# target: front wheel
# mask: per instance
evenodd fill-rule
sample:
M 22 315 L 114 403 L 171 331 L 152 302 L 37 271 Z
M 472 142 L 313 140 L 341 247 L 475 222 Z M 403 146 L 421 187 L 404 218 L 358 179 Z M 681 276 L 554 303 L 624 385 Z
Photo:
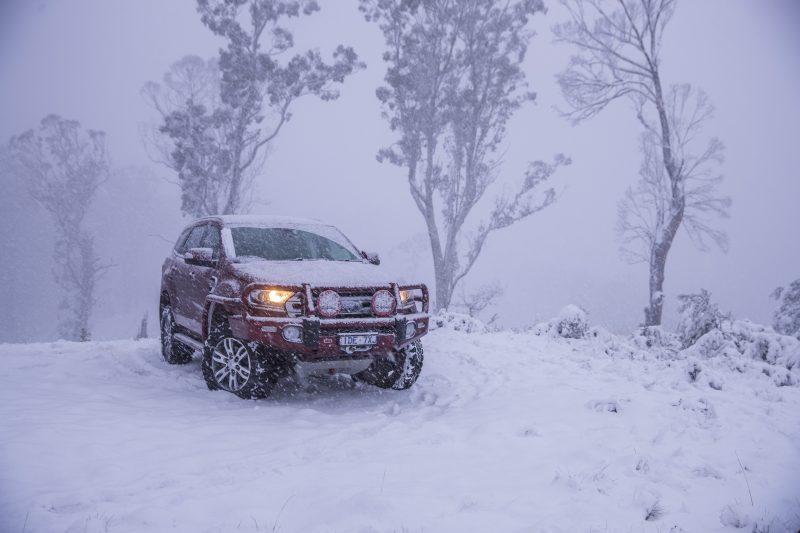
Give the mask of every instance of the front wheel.
M 395 352 L 394 360 L 386 359 L 378 359 L 373 362 L 368 369 L 354 376 L 357 379 L 378 387 L 386 389 L 403 390 L 410 388 L 417 380 L 421 372 L 423 364 L 423 350 L 421 341 L 417 340 L 409 344 L 401 350 Z
M 202 368 L 205 381 L 210 390 L 216 390 L 221 389 L 232 393 L 244 399 L 258 399 L 267 397 L 270 393 L 272 388 L 272 382 L 267 371 L 267 364 L 265 355 L 258 349 L 232 335 L 226 322 L 217 322 L 212 330 L 204 350 Z

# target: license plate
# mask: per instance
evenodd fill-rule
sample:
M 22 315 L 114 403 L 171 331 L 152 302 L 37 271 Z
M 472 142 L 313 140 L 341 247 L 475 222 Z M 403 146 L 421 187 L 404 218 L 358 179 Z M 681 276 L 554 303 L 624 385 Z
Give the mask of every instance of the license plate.
M 344 334 L 339 336 L 339 343 L 341 347 L 358 346 L 371 346 L 377 344 L 377 334 Z

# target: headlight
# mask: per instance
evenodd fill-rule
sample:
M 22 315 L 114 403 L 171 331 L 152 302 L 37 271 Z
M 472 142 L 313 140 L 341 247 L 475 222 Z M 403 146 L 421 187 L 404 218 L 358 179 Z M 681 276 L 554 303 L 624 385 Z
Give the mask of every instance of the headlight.
M 411 292 L 407 290 L 401 290 L 400 293 L 400 300 L 403 305 L 407 304 L 411 298 Z
M 290 291 L 275 289 L 257 289 L 250 292 L 248 299 L 251 304 L 257 307 L 266 308 L 276 310 L 285 311 L 285 304 L 295 293 Z

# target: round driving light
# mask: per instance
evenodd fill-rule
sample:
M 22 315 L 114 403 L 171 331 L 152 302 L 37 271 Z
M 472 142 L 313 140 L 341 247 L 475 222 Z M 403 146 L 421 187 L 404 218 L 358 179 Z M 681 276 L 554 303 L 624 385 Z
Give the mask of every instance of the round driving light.
M 318 306 L 320 315 L 325 318 L 330 318 L 334 317 L 339 313 L 341 304 L 339 295 L 334 291 L 330 290 L 326 290 L 321 292 L 318 298 Z
M 387 290 L 378 290 L 373 296 L 371 305 L 373 313 L 377 316 L 388 316 L 394 313 L 396 304 L 395 297 Z
M 282 331 L 282 335 L 285 340 L 289 342 L 297 343 L 302 341 L 302 334 L 303 332 L 301 327 L 296 325 L 288 325 L 283 327 Z
M 405 329 L 405 338 L 408 339 L 414 337 L 416 334 L 416 326 L 414 322 L 413 321 L 407 323 Z

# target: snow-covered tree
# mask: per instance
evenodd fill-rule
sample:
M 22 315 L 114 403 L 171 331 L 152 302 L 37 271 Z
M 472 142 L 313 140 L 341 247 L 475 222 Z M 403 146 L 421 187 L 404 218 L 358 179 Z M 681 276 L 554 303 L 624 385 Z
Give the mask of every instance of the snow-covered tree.
M 13 169 L 25 177 L 31 195 L 52 217 L 56 232 L 54 256 L 56 280 L 62 288 L 62 298 L 60 304 L 60 335 L 69 340 L 89 340 L 91 336 L 89 321 L 95 298 L 94 292 L 98 278 L 108 266 L 102 264 L 95 251 L 93 236 L 82 226 L 85 216 L 98 188 L 107 177 L 109 166 L 104 132 L 85 129 L 76 121 L 64 119 L 56 115 L 49 115 L 42 120 L 38 130 L 30 130 L 10 139 L 9 148 Z
M 221 73 L 215 59 L 207 60 L 190 54 L 173 64 L 160 83 L 148 82 L 143 89 L 144 96 L 162 117 L 160 125 L 145 132 L 146 144 L 155 151 L 155 159 L 176 172 L 182 195 L 182 211 L 193 218 L 220 213 L 222 205 L 230 195 L 231 182 L 229 178 L 232 163 L 227 141 L 229 134 L 233 128 L 231 113 L 227 112 L 220 99 Z M 247 191 L 251 179 L 245 179 L 241 188 Z M 258 170 L 258 165 L 253 165 L 251 171 Z M 248 178 L 252 178 L 254 172 L 248 172 Z
M 202 22 L 215 34 L 225 40 L 226 46 L 220 50 L 218 61 L 209 62 L 190 57 L 179 61 L 165 78 L 166 92 L 151 83 L 144 90 L 151 100 L 155 97 L 163 119 L 158 147 L 168 146 L 168 165 L 177 171 L 182 189 L 184 212 L 194 216 L 213 212 L 227 214 L 243 210 L 252 181 L 263 167 L 265 148 L 278 134 L 291 117 L 290 107 L 299 98 L 311 94 L 328 101 L 338 98 L 337 84 L 362 66 L 352 48 L 339 45 L 333 53 L 333 61 L 327 64 L 317 50 L 288 55 L 294 44 L 293 34 L 282 25 L 286 20 L 318 12 L 319 6 L 315 0 L 198 0 L 197 5 Z M 179 88 L 170 87 L 170 78 Z
M 779 306 L 774 315 L 773 325 L 775 330 L 780 333 L 785 335 L 794 336 L 800 339 L 800 279 L 796 279 L 786 287 L 779 287 L 773 293 L 773 297 L 779 302 Z
M 703 127 L 713 116 L 713 108 L 705 94 L 687 84 L 664 87 L 661 71 L 661 51 L 663 35 L 674 11 L 677 0 L 560 0 L 569 14 L 569 20 L 552 28 L 558 40 L 575 47 L 577 51 L 558 80 L 570 109 L 566 115 L 576 123 L 595 115 L 615 100 L 625 98 L 630 102 L 644 130 L 640 141 L 643 158 L 639 184 L 629 190 L 620 204 L 618 228 L 626 257 L 649 262 L 649 303 L 645 310 L 645 326 L 661 325 L 664 298 L 663 290 L 667 258 L 679 229 L 684 228 L 692 239 L 703 249 L 709 241 L 726 250 L 726 235 L 712 226 L 709 219 L 727 215 L 731 199 L 719 194 L 718 185 L 722 179 L 714 170 L 722 160 L 723 145 L 716 137 L 703 141 L 700 136 Z
M 700 293 L 678 295 L 680 319 L 677 332 L 684 348 L 691 346 L 701 337 L 712 330 L 720 328 L 723 321 L 731 317 L 721 312 L 716 304 L 711 301 L 711 294 L 705 289 L 701 289 Z
M 534 162 L 512 194 L 497 194 L 484 221 L 475 221 L 474 210 L 501 172 L 503 144 L 508 121 L 523 104 L 534 99 L 534 94 L 528 91 L 522 66 L 532 33 L 528 28 L 529 18 L 545 9 L 541 0 L 522 0 L 499 4 L 490 0 L 421 0 L 412 2 L 401 0 L 361 0 L 360 7 L 366 18 L 380 27 L 385 39 L 386 84 L 376 91 L 383 106 L 383 115 L 399 138 L 395 144 L 379 153 L 379 159 L 405 168 L 411 195 L 426 224 L 434 263 L 437 309 L 444 309 L 450 305 L 456 285 L 473 267 L 491 233 L 514 224 L 551 204 L 556 196 L 551 188 L 539 194 L 540 187 L 567 158 L 558 155 L 553 163 Z

